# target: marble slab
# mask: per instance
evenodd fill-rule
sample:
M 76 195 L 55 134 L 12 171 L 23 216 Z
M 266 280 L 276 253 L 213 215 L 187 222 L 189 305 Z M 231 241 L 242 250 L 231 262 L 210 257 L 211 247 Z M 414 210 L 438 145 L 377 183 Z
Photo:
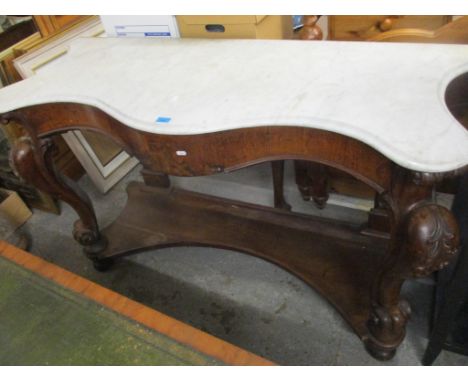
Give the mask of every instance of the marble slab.
M 77 102 L 95 106 L 132 128 L 154 133 L 176 135 L 197 134 L 257 126 L 298 126 L 323 129 L 353 137 L 371 146 L 401 166 L 417 171 L 440 172 L 455 170 L 468 164 L 468 132 L 451 114 L 444 101 L 445 90 L 449 82 L 461 73 L 468 72 L 468 46 L 459 45 L 408 44 L 398 43 L 324 42 L 273 40 L 229 40 L 84 38 L 75 41 L 70 48 L 69 54 L 44 68 L 35 76 L 0 90 L 0 113 L 26 106 L 54 102 Z

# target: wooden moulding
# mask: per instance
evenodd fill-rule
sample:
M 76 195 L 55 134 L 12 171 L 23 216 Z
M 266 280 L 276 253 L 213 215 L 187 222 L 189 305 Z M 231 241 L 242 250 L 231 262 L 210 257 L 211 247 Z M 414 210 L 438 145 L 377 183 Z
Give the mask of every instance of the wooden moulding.
M 317 129 L 289 126 L 258 127 L 234 129 L 227 131 L 193 135 L 166 135 L 150 133 L 130 128 L 98 109 L 88 105 L 72 103 L 51 103 L 23 108 L 3 116 L 6 121 L 10 119 L 22 121 L 31 134 L 43 137 L 76 129 L 96 132 L 110 138 L 127 152 L 138 159 L 147 170 L 178 176 L 193 176 L 208 175 L 235 170 L 261 162 L 288 159 L 310 160 L 334 167 L 347 173 L 362 181 L 379 193 L 388 190 L 393 162 L 369 146 L 355 139 L 339 134 Z M 177 155 L 182 150 L 188 154 L 184 156 Z

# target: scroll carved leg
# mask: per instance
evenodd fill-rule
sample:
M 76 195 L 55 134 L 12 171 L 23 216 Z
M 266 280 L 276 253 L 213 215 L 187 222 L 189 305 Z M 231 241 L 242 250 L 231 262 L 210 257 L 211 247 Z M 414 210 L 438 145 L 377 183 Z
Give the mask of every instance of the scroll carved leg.
M 328 176 L 325 165 L 306 161 L 294 160 L 296 183 L 304 200 L 309 200 L 312 198 L 319 209 L 323 209 L 326 205 L 329 196 L 328 189 Z
M 427 276 L 433 272 L 446 266 L 457 255 L 459 244 L 459 235 L 457 223 L 450 211 L 441 206 L 429 203 L 421 203 L 408 210 L 399 220 L 400 222 L 395 228 L 388 257 L 384 263 L 382 269 L 375 282 L 372 293 L 372 308 L 368 326 L 370 336 L 366 342 L 367 349 L 375 358 L 386 360 L 393 357 L 397 347 L 405 337 L 405 328 L 411 312 L 409 304 L 404 300 L 400 299 L 400 290 L 404 280 L 410 278 Z
M 109 261 L 100 260 L 98 254 L 106 248 L 107 242 L 106 238 L 100 234 L 96 218 L 92 204 L 88 197 L 79 187 L 69 180 L 61 176 L 55 169 L 52 158 L 54 148 L 52 140 L 48 139 L 39 139 L 35 137 L 26 136 L 19 139 L 13 147 L 10 153 L 10 161 L 12 166 L 19 176 L 39 189 L 69 204 L 77 213 L 80 219 L 76 221 L 74 225 L 73 236 L 84 248 L 85 253 L 94 263 L 97 269 L 102 270 L 110 265 Z

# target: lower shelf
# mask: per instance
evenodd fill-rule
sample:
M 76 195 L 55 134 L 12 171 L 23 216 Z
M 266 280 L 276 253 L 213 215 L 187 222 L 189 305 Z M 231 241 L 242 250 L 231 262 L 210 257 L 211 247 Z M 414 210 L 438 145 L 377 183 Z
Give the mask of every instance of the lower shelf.
M 370 306 L 370 287 L 386 248 L 388 240 L 360 235 L 357 229 L 345 224 L 266 207 L 199 194 L 185 190 L 157 188 L 134 182 L 128 185 L 128 203 L 116 221 L 102 231 L 109 241 L 108 248 L 99 256 L 106 258 L 123 256 L 143 250 L 175 246 L 205 246 L 236 250 L 268 260 L 289 271 L 311 286 L 332 303 L 348 322 L 362 340 L 366 340 L 368 332 L 366 327 Z

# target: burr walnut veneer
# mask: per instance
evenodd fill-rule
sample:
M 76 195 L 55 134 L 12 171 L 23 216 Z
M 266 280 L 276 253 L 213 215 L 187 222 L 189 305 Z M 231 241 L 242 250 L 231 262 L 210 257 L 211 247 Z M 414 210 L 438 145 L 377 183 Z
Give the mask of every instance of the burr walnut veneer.
M 433 202 L 434 183 L 463 172 L 468 164 L 468 134 L 446 105 L 445 98 L 450 96 L 455 109 L 467 93 L 468 47 L 435 45 L 281 41 L 146 40 L 94 38 L 75 42 L 67 56 L 31 78 L 0 91 L 1 122 L 23 130 L 24 135 L 12 149 L 11 160 L 17 172 L 30 183 L 70 204 L 79 216 L 72 233 L 98 269 L 105 270 L 115 258 L 146 249 L 178 245 L 197 245 L 229 248 L 264 258 L 292 272 L 325 296 L 338 309 L 364 343 L 370 354 L 380 359 L 390 359 L 405 336 L 405 327 L 410 315 L 409 303 L 400 297 L 400 289 L 406 278 L 426 276 L 446 265 L 457 255 L 459 235 L 456 221 L 449 211 Z M 364 236 L 347 223 L 319 220 L 289 211 L 282 195 L 282 161 L 286 159 L 310 161 L 342 170 L 372 187 L 391 213 L 390 239 Z M 51 136 L 72 129 L 87 130 L 106 135 L 142 162 L 145 183 L 131 183 L 128 187 L 129 202 L 119 217 L 108 227 L 100 228 L 91 203 L 84 193 L 53 169 Z M 262 207 L 170 188 L 169 176 L 199 176 L 231 171 L 263 161 L 272 161 L 274 170 L 275 205 L 283 208 Z

